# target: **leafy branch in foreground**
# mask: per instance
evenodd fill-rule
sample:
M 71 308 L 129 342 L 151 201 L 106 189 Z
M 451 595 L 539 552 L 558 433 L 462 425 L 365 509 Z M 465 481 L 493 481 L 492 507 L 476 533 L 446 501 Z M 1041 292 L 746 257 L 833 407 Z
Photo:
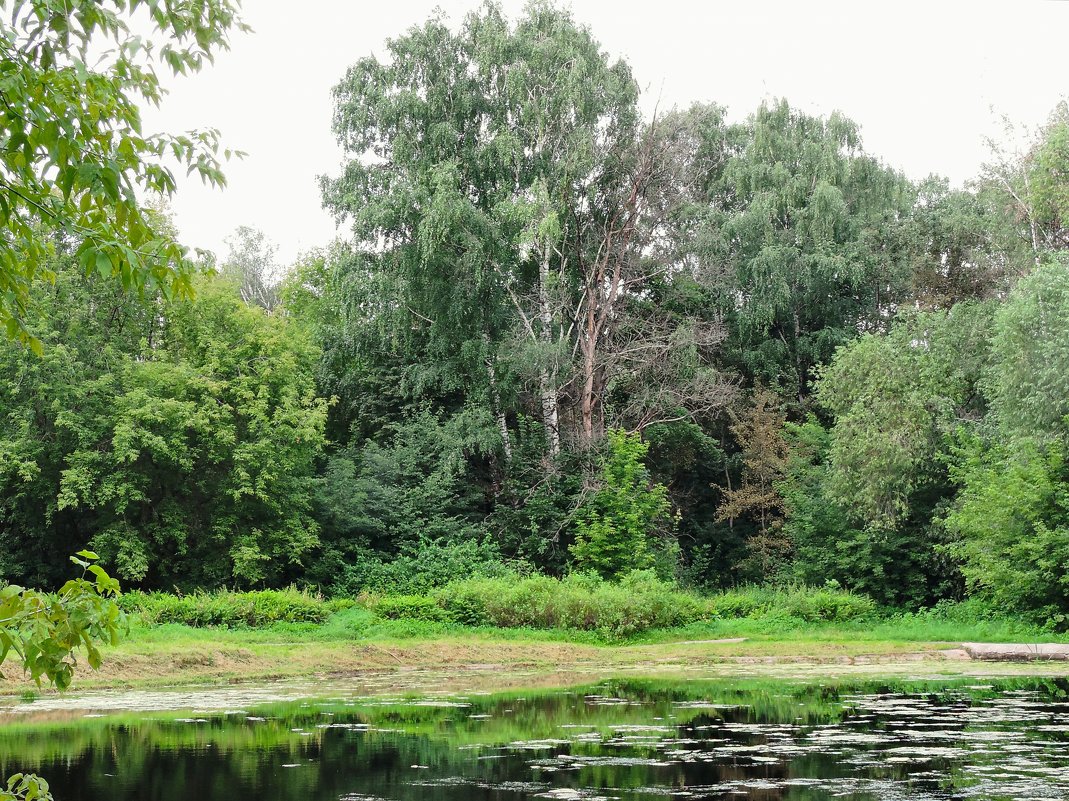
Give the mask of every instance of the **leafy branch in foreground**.
M 50 792 L 48 782 L 44 779 L 33 774 L 27 774 L 17 773 L 8 778 L 6 789 L 0 789 L 0 801 L 52 801 L 53 797 Z
M 0 587 L 0 666 L 13 653 L 18 656 L 23 668 L 38 685 L 45 679 L 62 690 L 70 685 L 76 663 L 75 652 L 81 647 L 85 647 L 87 663 L 96 670 L 102 662 L 98 644 L 116 644 L 125 625 L 125 617 L 115 600 L 120 594 L 120 584 L 96 563 L 97 555 L 84 549 L 70 559 L 83 570 L 82 575 L 66 582 L 57 593 L 48 594 L 14 585 Z M 35 775 L 18 773 L 8 778 L 6 787 L 0 786 L 0 801 L 48 801 L 52 799 L 47 781 Z
M 69 686 L 76 663 L 75 652 L 80 647 L 86 648 L 86 661 L 95 670 L 102 663 L 97 643 L 116 644 L 126 620 L 115 600 L 120 594 L 120 584 L 95 562 L 98 555 L 89 551 L 81 551 L 70 559 L 84 570 L 82 575 L 66 582 L 57 593 L 51 594 L 12 585 L 0 588 L 0 666 L 12 652 L 18 656 L 25 670 L 39 686 L 44 678 L 62 690 Z
M 52 280 L 47 264 L 57 234 L 75 244 L 78 261 L 85 272 L 119 280 L 125 289 L 188 296 L 194 267 L 186 249 L 158 225 L 138 201 L 138 193 L 173 195 L 177 183 L 168 161 L 218 187 L 225 184 L 219 161 L 235 154 L 221 150 L 218 130 L 192 131 L 179 135 L 144 133 L 139 104 L 158 105 L 165 93 L 156 70 L 161 64 L 175 74 L 196 72 L 220 49 L 228 49 L 230 29 L 246 30 L 233 0 L 176 3 L 163 0 L 0 0 L 0 149 L 0 322 L 9 338 L 17 338 L 39 352 L 42 347 L 26 328 L 31 285 L 35 279 Z M 130 24 L 147 14 L 150 32 L 144 36 L 133 33 Z

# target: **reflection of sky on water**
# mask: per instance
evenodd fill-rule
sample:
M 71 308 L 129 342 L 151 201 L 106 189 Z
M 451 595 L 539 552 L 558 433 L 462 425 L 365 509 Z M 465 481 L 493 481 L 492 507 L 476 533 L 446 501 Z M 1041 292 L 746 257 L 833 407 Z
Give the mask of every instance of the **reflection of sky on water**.
M 619 682 L 572 692 L 532 692 L 523 696 L 340 697 L 315 701 L 291 701 L 286 691 L 224 712 L 86 716 L 75 722 L 0 725 L 0 768 L 31 769 L 50 777 L 56 797 L 71 801 L 135 799 L 337 799 L 347 801 L 566 799 L 692 799 L 942 801 L 969 799 L 1029 801 L 1069 798 L 1069 703 L 1064 682 L 1048 681 L 1033 687 L 1017 684 L 894 692 L 797 685 L 734 686 L 730 684 Z

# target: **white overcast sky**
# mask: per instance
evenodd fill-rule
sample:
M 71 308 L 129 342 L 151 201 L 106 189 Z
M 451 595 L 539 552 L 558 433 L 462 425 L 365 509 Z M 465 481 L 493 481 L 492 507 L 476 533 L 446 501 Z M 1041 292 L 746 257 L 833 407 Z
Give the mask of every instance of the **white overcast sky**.
M 742 119 L 766 99 L 782 97 L 806 111 L 823 114 L 839 109 L 860 124 L 866 149 L 915 179 L 938 172 L 958 184 L 974 176 L 987 153 L 983 137 L 997 133 L 999 114 L 1028 125 L 1040 124 L 1059 100 L 1069 94 L 1066 44 L 1069 33 L 1069 3 L 1064 0 L 898 0 L 887 2 L 814 0 L 571 0 L 576 19 L 589 25 L 610 56 L 625 56 L 646 93 L 645 106 L 665 108 L 714 101 L 728 107 L 731 118 Z M 339 234 L 321 203 L 316 176 L 337 174 L 342 156 L 331 132 L 331 90 L 352 62 L 370 53 L 383 56 L 385 41 L 426 20 L 437 5 L 457 23 L 478 0 L 300 0 L 244 0 L 244 15 L 256 33 L 234 37 L 233 48 L 198 76 L 174 80 L 162 109 L 146 112 L 146 127 L 173 132 L 198 127 L 218 127 L 227 145 L 248 152 L 248 158 L 228 165 L 229 188 L 221 191 L 202 187 L 197 179 L 182 180 L 172 206 L 183 241 L 225 255 L 224 239 L 240 224 L 260 228 L 279 246 L 279 259 L 288 263 L 302 250 L 327 244 Z M 505 0 L 504 7 L 513 19 L 521 13 L 524 0 Z

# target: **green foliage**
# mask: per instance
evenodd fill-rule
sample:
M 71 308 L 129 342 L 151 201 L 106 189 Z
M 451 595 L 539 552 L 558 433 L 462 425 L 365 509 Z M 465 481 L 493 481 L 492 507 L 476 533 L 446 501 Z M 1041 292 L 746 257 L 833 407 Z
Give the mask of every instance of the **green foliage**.
M 1069 228 L 1069 110 L 1063 100 L 1042 133 L 1042 137 L 1030 155 L 1029 171 L 1034 213 L 1037 223 L 1045 228 L 1049 233 L 1051 243 L 1063 249 L 1069 243 L 1066 233 Z
M 594 571 L 608 580 L 632 570 L 640 570 L 654 565 L 657 544 L 650 541 L 655 534 L 672 523 L 670 503 L 664 485 L 651 484 L 650 475 L 643 462 L 650 446 L 638 436 L 621 431 L 610 431 L 608 435 L 608 452 L 603 459 L 599 485 L 575 514 L 575 523 L 577 534 L 571 552 L 578 569 Z
M 802 583 L 813 584 L 830 579 L 842 581 L 835 559 L 840 543 L 854 538 L 860 532 L 852 531 L 847 512 L 838 502 L 826 495 L 825 489 L 828 483 L 828 453 L 831 441 L 829 430 L 811 413 L 803 423 L 785 423 L 784 433 L 789 446 L 789 455 L 785 479 L 777 485 L 784 498 L 786 516 L 785 528 L 795 548 L 795 568 Z
M 590 454 L 567 450 L 554 460 L 549 456 L 544 428 L 521 415 L 517 423 L 512 460 L 492 511 L 485 524 L 504 553 L 536 566 L 544 572 L 560 576 L 566 569 L 569 547 L 573 539 L 573 517 L 582 497 L 584 476 L 588 472 Z
M 669 179 L 681 166 L 675 152 L 686 138 L 671 124 L 642 130 L 636 84 L 625 62 L 611 60 L 592 35 L 566 10 L 550 2 L 531 3 L 513 25 L 498 4 L 487 1 L 452 30 L 440 14 L 387 43 L 388 58 L 365 57 L 352 66 L 336 90 L 335 132 L 348 157 L 342 175 L 323 182 L 324 204 L 352 226 L 352 253 L 341 264 L 348 280 L 331 282 L 342 298 L 347 332 L 326 346 L 355 349 L 373 363 L 370 343 L 395 356 L 390 366 L 412 381 L 414 398 L 482 408 L 496 421 L 493 481 L 500 482 L 511 467 L 514 420 L 537 414 L 549 459 L 559 457 L 570 417 L 578 417 L 579 439 L 591 446 L 603 437 L 606 411 L 638 427 L 664 416 L 675 419 L 681 410 L 714 408 L 728 392 L 718 373 L 708 366 L 708 347 L 721 333 L 714 314 L 700 321 L 655 314 L 662 309 L 642 296 L 667 294 L 674 279 L 667 254 L 657 252 L 661 263 L 647 270 L 639 255 L 684 190 Z M 340 382 L 348 385 L 345 364 L 337 362 Z M 568 377 L 574 369 L 585 374 L 581 382 Z
M 817 384 L 817 399 L 833 416 L 834 424 L 825 432 L 814 418 L 802 426 L 789 426 L 795 445 L 789 476 L 781 485 L 789 506 L 787 529 L 798 549 L 795 572 L 803 581 L 818 582 L 832 577 L 846 587 L 867 593 L 887 604 L 925 604 L 960 591 L 960 575 L 939 548 L 943 533 L 931 520 L 955 491 L 946 471 L 948 437 L 961 420 L 980 419 L 986 408 L 978 388 L 986 365 L 993 304 L 959 303 L 948 311 L 905 313 L 895 320 L 887 334 L 864 336 L 838 350 Z
M 1069 263 L 1063 258 L 1042 265 L 1020 281 L 995 316 L 991 374 L 986 389 L 999 424 L 1009 436 L 1055 437 L 1064 427 L 1063 419 L 1069 412 Z
M 677 511 L 677 542 L 681 545 L 680 563 L 677 567 L 677 576 L 684 586 L 709 591 L 738 582 L 737 567 L 746 556 L 746 543 L 754 528 L 739 521 L 719 521 L 718 508 L 726 475 L 737 468 L 738 456 L 728 454 L 722 449 L 726 444 L 725 427 L 704 427 L 689 420 L 671 424 L 652 426 L 643 433 L 650 447 L 646 462 L 656 480 L 670 487 L 671 500 Z
M 956 569 L 939 550 L 940 532 L 923 514 L 903 519 L 896 528 L 867 527 L 858 523 L 855 509 L 829 493 L 831 467 L 828 460 L 832 433 L 811 416 L 804 424 L 787 423 L 786 432 L 792 449 L 786 478 L 780 485 L 787 508 L 786 532 L 794 547 L 793 577 L 805 584 L 818 586 L 831 579 L 851 591 L 865 594 L 888 606 L 922 605 L 956 591 Z M 916 495 L 914 501 L 919 509 L 932 509 L 935 502 L 929 497 Z
M 977 438 L 966 438 L 955 451 L 952 473 L 961 488 L 956 504 L 945 516 L 945 527 L 955 538 L 950 550 L 962 563 L 962 570 L 971 591 L 1001 609 L 1029 614 L 1060 629 L 1069 628 L 1069 468 L 1066 464 L 1064 441 L 1042 445 L 1030 440 L 985 448 Z
M 320 597 L 292 588 L 284 590 L 272 590 L 245 592 L 199 592 L 188 595 L 175 595 L 167 593 L 130 592 L 123 596 L 120 603 L 127 612 L 136 614 L 143 624 L 180 624 L 198 628 L 211 626 L 261 628 L 277 623 L 323 623 L 335 609 Z
M 797 586 L 782 589 L 754 586 L 715 594 L 709 602 L 712 613 L 721 618 L 744 618 L 786 617 L 812 623 L 821 622 L 837 623 L 873 620 L 877 613 L 877 606 L 871 598 L 832 587 L 816 588 Z
M 52 801 L 48 783 L 44 778 L 31 774 L 16 773 L 8 778 L 6 789 L 0 787 L 0 801 Z
M 334 129 L 348 158 L 340 175 L 323 182 L 324 203 L 351 228 L 351 241 L 305 255 L 285 279 L 263 234 L 240 228 L 219 276 L 199 276 L 164 215 L 136 200 L 145 189 L 167 197 L 175 186 L 165 159 L 219 183 L 216 133 L 143 136 L 134 99 L 161 100 L 155 68 L 194 72 L 242 26 L 232 1 L 15 0 L 0 34 L 0 326 L 36 348 L 0 349 L 0 577 L 43 586 L 57 580 L 73 543 L 89 542 L 135 585 L 194 593 L 176 600 L 141 600 L 143 614 L 216 625 L 308 625 L 269 604 L 201 596 L 197 590 L 302 585 L 336 596 L 388 598 L 389 619 L 432 628 L 537 618 L 551 579 L 531 577 L 515 620 L 457 589 L 447 620 L 422 601 L 447 586 L 577 568 L 609 581 L 641 568 L 708 590 L 763 580 L 836 583 L 884 604 L 914 608 L 967 593 L 1057 622 L 1065 614 L 1062 451 L 1069 412 L 1068 114 L 1061 106 L 1024 153 L 988 166 L 978 183 L 956 191 L 936 176 L 914 186 L 862 149 L 857 126 L 841 115 L 813 117 L 780 100 L 731 125 L 724 108 L 708 104 L 643 122 L 636 81 L 565 8 L 535 1 L 513 22 L 491 1 L 451 27 L 439 12 L 350 68 L 336 89 Z M 598 586 L 555 612 L 570 630 L 623 631 L 613 609 L 582 605 L 624 591 Z M 823 602 L 776 611 L 784 626 L 837 613 Z M 126 26 L 140 14 L 155 30 L 138 38 Z M 751 392 L 754 401 L 742 415 L 723 412 Z
M 318 517 L 325 522 L 325 539 L 398 549 L 423 541 L 470 538 L 478 533 L 480 495 L 465 455 L 490 447 L 485 437 L 494 427 L 476 409 L 444 418 L 424 410 L 379 431 L 378 439 L 352 447 L 331 457 L 317 489 Z
M 830 366 L 822 374 L 817 398 L 834 416 L 829 455 L 828 494 L 851 511 L 857 524 L 882 530 L 896 529 L 913 508 L 918 492 L 941 480 L 939 460 L 943 439 L 958 419 L 977 410 L 977 387 L 990 334 L 990 306 L 960 304 L 948 312 L 923 313 L 898 319 L 887 335 L 866 335 L 838 351 Z
M 1066 628 L 1069 616 L 1069 503 L 1066 499 L 1069 476 L 1064 460 L 1066 429 L 1066 372 L 1069 368 L 1069 267 L 1061 259 L 1046 262 L 1020 281 L 995 314 L 990 363 L 983 389 L 991 400 L 991 423 L 976 433 L 961 431 L 947 460 L 952 478 L 960 488 L 957 497 L 942 519 L 951 539 L 948 552 L 958 559 L 970 593 L 999 607 L 1028 615 L 1051 626 Z
M 426 541 L 393 556 L 367 551 L 354 554 L 327 586 L 331 595 L 353 597 L 362 592 L 410 594 L 426 593 L 455 581 L 476 577 L 498 577 L 509 575 L 521 565 L 514 562 L 506 563 L 497 547 L 489 540 L 466 539 L 455 541 Z
M 371 599 L 367 604 L 368 608 L 381 617 L 389 619 L 403 619 L 442 622 L 448 620 L 452 617 L 446 610 L 442 608 L 434 598 L 423 595 L 390 595 Z
M 452 583 L 429 596 L 391 595 L 369 598 L 368 607 L 383 618 L 446 622 L 473 626 L 590 631 L 608 639 L 620 639 L 659 629 L 671 629 L 703 621 L 740 618 L 767 619 L 805 623 L 839 623 L 869 621 L 877 618 L 877 606 L 870 598 L 834 588 L 812 589 L 800 586 L 783 589 L 753 587 L 723 592 L 706 599 L 662 581 L 651 571 L 633 571 L 614 584 L 592 574 L 572 574 L 562 579 L 541 576 L 474 579 Z
M 317 525 L 311 514 L 314 466 L 322 448 L 327 403 L 316 398 L 312 371 L 316 354 L 308 341 L 284 320 L 246 306 L 218 279 L 203 277 L 195 300 L 172 304 L 161 301 L 149 309 L 133 303 L 101 283 L 77 276 L 67 265 L 58 270 L 56 290 L 38 295 L 51 314 L 35 328 L 49 347 L 41 358 L 11 348 L 0 355 L 8 379 L 0 380 L 0 502 L 11 525 L 3 530 L 6 575 L 50 579 L 56 563 L 39 557 L 65 551 L 71 541 L 86 540 L 116 565 L 118 575 L 146 586 L 209 586 L 277 582 L 317 544 Z
M 468 458 L 472 454 L 493 449 L 494 427 L 476 408 L 448 416 L 434 414 L 424 409 L 379 430 L 377 439 L 353 445 L 330 456 L 315 487 L 316 515 L 322 526 L 322 546 L 306 577 L 334 594 L 352 594 L 387 583 L 410 580 L 413 593 L 445 582 L 472 566 L 500 562 L 499 550 L 487 542 L 480 524 L 485 515 L 485 492 Z
M 992 642 L 1045 642 L 1060 639 L 1048 629 L 1037 626 L 1034 620 L 993 604 L 989 599 L 976 597 L 961 601 L 942 600 L 930 608 L 921 608 L 916 611 L 902 611 L 889 614 L 872 628 L 875 637 L 887 632 L 904 639 L 951 642 L 955 641 Z
M 948 310 L 957 303 L 987 300 L 1004 295 L 1023 266 L 1032 262 L 1032 254 L 1024 252 L 1014 230 L 1017 221 L 1005 213 L 1005 206 L 984 191 L 952 190 L 946 178 L 929 177 L 918 186 L 918 198 L 903 232 L 912 255 L 911 272 L 911 289 L 916 304 L 923 308 Z
M 835 112 L 827 120 L 810 116 L 782 101 L 762 106 L 745 124 L 722 130 L 725 154 L 712 162 L 708 192 L 711 202 L 703 245 L 710 257 L 728 263 L 722 306 L 731 318 L 729 349 L 747 375 L 787 396 L 802 400 L 808 395 L 814 367 L 828 360 L 836 347 L 855 338 L 861 320 L 877 323 L 885 310 L 906 292 L 908 250 L 897 241 L 898 221 L 907 218 L 914 192 L 907 181 L 862 151 L 857 125 Z
M 162 67 L 175 74 L 196 73 L 218 50 L 227 48 L 230 29 L 247 29 L 237 15 L 237 3 L 224 0 L 177 4 L 158 0 L 15 0 L 5 5 L 0 31 L 0 174 L 0 319 L 9 337 L 18 337 L 40 353 L 42 343 L 28 329 L 33 281 L 55 277 L 48 265 L 55 248 L 50 233 L 76 241 L 75 261 L 83 272 L 120 280 L 124 289 L 189 297 L 194 266 L 183 247 L 148 214 L 137 197 L 142 192 L 172 195 L 176 184 L 168 160 L 218 186 L 225 183 L 218 160 L 219 134 L 213 130 L 175 135 L 142 133 L 140 102 L 158 105 L 164 93 L 156 69 Z M 144 11 L 152 23 L 148 36 L 132 34 L 129 24 Z
M 13 585 L 0 586 L 0 666 L 14 653 L 24 669 L 40 688 L 43 678 L 62 691 L 70 685 L 76 663 L 76 651 L 84 647 L 86 662 L 95 670 L 101 663 L 100 644 L 116 644 L 125 625 L 125 617 L 115 600 L 120 594 L 120 584 L 96 563 L 98 555 L 84 549 L 69 559 L 83 571 L 79 577 L 69 580 L 55 594 L 47 594 Z M 0 785 L 0 801 L 52 801 L 47 781 L 32 774 L 17 773 L 8 778 L 5 787 Z
M 46 594 L 14 585 L 0 587 L 0 665 L 14 652 L 31 678 L 40 686 L 43 678 L 63 690 L 69 686 L 75 666 L 75 650 L 85 647 L 87 664 L 94 669 L 99 667 L 102 658 L 97 643 L 116 644 L 125 622 L 122 614 L 114 599 L 120 595 L 119 582 L 110 576 L 96 563 L 97 555 L 89 551 L 82 551 L 70 559 L 84 571 L 80 577 L 69 580 L 55 594 Z
M 596 632 L 608 638 L 625 638 L 651 629 L 676 627 L 708 617 L 706 606 L 698 596 L 684 592 L 661 580 L 651 571 L 636 571 L 623 577 L 619 583 L 606 582 L 596 575 L 579 573 L 560 579 L 543 576 L 475 579 L 451 584 L 435 593 L 437 602 L 453 621 L 470 625 L 490 625 L 506 628 L 564 629 Z

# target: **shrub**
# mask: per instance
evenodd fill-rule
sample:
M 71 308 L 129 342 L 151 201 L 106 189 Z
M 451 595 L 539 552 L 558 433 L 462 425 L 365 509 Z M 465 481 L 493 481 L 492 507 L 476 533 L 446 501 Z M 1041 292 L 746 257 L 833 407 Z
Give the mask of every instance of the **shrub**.
M 427 596 L 413 595 L 401 595 L 397 596 L 386 596 L 369 601 L 367 607 L 381 617 L 394 620 L 398 619 L 419 620 L 435 622 L 445 622 L 449 617 L 448 613 L 439 605 L 435 599 Z
M 448 619 L 463 625 L 474 626 L 484 626 L 494 624 L 487 610 L 486 593 L 488 583 L 500 581 L 483 579 L 451 583 L 435 594 L 435 602 L 444 609 Z
M 843 622 L 863 619 L 871 617 L 876 613 L 876 605 L 869 597 L 838 590 L 819 589 L 807 591 L 795 591 L 788 595 L 787 609 L 795 616 L 810 622 L 822 621 L 835 622 Z
M 993 606 L 1027 615 L 1032 621 L 1062 630 L 1069 628 L 1069 497 L 1069 461 L 1066 444 L 1059 442 L 1044 443 L 1034 439 L 1022 439 L 1010 445 L 986 447 L 978 439 L 966 440 L 957 452 L 958 461 L 950 473 L 961 486 L 957 500 L 945 517 L 945 527 L 954 539 L 949 551 L 960 560 L 969 592 Z
M 631 573 L 618 584 L 607 582 L 594 574 L 574 574 L 562 579 L 541 576 L 470 580 L 452 583 L 435 593 L 435 599 L 451 620 L 460 623 L 514 628 L 521 627 L 544 629 L 557 628 L 598 632 L 614 638 L 626 637 L 655 628 L 670 628 L 694 622 L 708 616 L 706 606 L 699 597 L 682 591 L 660 580 L 650 570 Z
M 650 539 L 659 530 L 674 525 L 667 488 L 662 484 L 654 484 L 644 463 L 649 447 L 639 436 L 620 430 L 608 431 L 609 452 L 603 458 L 599 487 L 577 512 L 575 522 L 577 533 L 571 552 L 576 564 L 583 569 L 595 571 L 605 578 L 615 578 L 630 569 L 652 567 L 656 561 Z
M 369 552 L 343 568 L 341 573 L 329 587 L 329 592 L 336 596 L 355 596 L 363 592 L 413 595 L 426 594 L 451 582 L 472 577 L 500 577 L 515 571 L 518 566 L 506 564 L 494 543 L 474 540 L 461 540 L 453 542 L 428 541 L 421 543 L 414 552 L 391 557 Z
M 136 613 L 145 624 L 177 623 L 195 627 L 219 626 L 232 627 L 263 627 L 277 622 L 298 623 L 323 623 L 334 609 L 320 598 L 292 588 L 285 590 L 271 590 L 247 592 L 229 592 L 225 591 L 178 596 L 165 593 L 129 592 L 121 597 L 120 604 L 128 612 Z
M 717 594 L 709 600 L 709 606 L 716 616 L 722 618 L 774 618 L 787 617 L 807 622 L 846 622 L 872 618 L 877 612 L 875 601 L 865 596 L 830 587 L 816 589 L 800 586 L 781 589 L 761 587 L 742 588 Z
M 757 592 L 751 591 L 728 591 L 716 595 L 710 602 L 710 607 L 717 617 L 724 618 L 740 618 L 753 616 L 764 609 L 761 596 Z

